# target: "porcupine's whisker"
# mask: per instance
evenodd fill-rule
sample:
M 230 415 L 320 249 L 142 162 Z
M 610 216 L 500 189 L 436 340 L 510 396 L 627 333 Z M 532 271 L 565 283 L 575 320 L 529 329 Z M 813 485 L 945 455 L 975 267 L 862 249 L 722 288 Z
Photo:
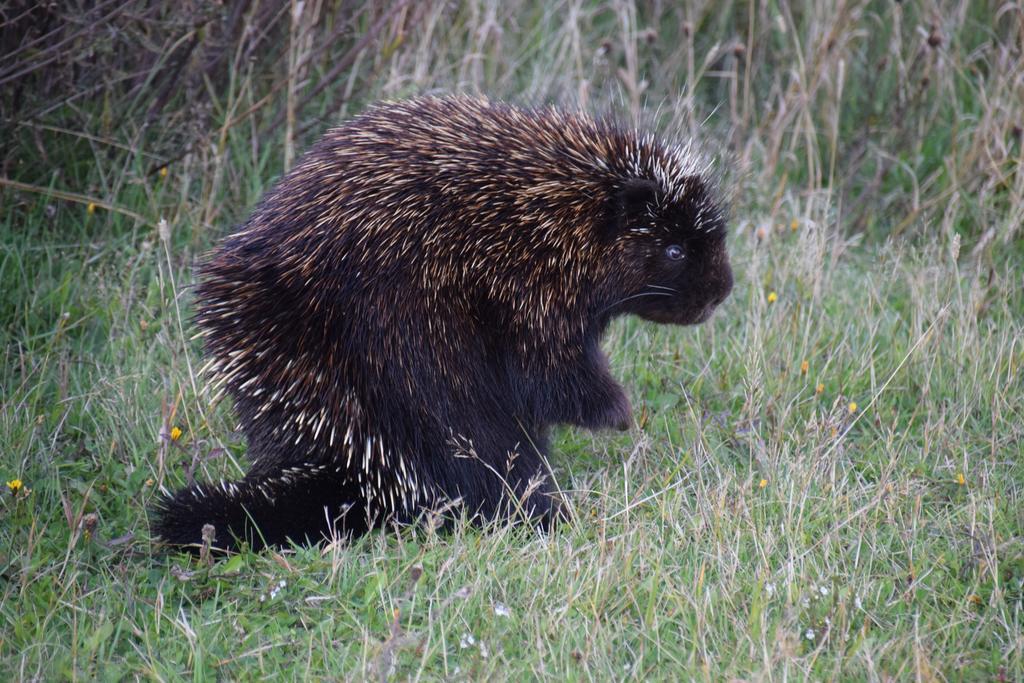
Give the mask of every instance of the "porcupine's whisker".
M 643 292 L 626 297 L 619 300 L 608 306 L 601 311 L 602 314 L 614 308 L 619 305 L 628 301 L 646 296 L 672 296 L 672 294 L 668 292 L 656 292 Z
M 679 294 L 678 290 L 674 288 L 666 286 L 653 284 L 648 284 L 647 287 L 649 288 L 665 290 L 667 292 L 674 294 Z

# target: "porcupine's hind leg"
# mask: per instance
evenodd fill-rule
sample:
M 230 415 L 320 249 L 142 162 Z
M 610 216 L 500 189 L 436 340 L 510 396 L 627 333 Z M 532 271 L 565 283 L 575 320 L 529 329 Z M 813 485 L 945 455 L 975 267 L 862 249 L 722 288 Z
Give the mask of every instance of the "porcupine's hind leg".
M 238 482 L 198 483 L 165 497 L 156 504 L 153 534 L 166 544 L 197 552 L 201 545 L 203 525 L 212 524 L 215 532 L 214 548 L 235 551 L 243 541 L 256 551 L 266 546 L 279 546 L 290 542 L 316 542 L 338 535 L 357 536 L 367 531 L 367 521 L 359 488 L 330 466 L 299 465 L 268 472 L 256 468 Z
M 548 532 L 560 522 L 567 521 L 570 517 L 563 495 L 558 489 L 546 458 L 544 445 L 540 443 L 522 444 L 508 455 L 504 480 L 506 488 L 499 514 L 514 522 L 526 522 Z
M 465 508 L 476 521 L 501 521 L 533 524 L 544 530 L 549 530 L 559 522 L 569 518 L 546 459 L 547 441 L 545 434 L 537 432 L 527 435 L 518 424 L 505 430 L 500 430 L 500 436 L 494 440 L 478 437 L 472 444 L 471 452 L 461 447 L 455 461 L 460 464 L 458 474 L 459 482 L 454 490 L 450 481 L 447 486 L 449 498 L 461 497 Z

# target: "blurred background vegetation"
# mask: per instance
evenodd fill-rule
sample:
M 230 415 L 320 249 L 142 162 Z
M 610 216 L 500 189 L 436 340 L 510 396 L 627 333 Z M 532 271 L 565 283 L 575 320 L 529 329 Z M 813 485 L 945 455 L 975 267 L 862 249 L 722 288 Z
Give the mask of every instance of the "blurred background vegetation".
M 773 2 L 535 2 L 530 0 L 454 2 L 333 2 L 324 0 L 138 1 L 7 2 L 0 20 L 0 119 L 2 201 L 19 216 L 43 194 L 52 199 L 53 226 L 74 201 L 153 224 L 161 216 L 191 224 L 195 235 L 240 218 L 264 185 L 283 171 L 322 130 L 373 100 L 430 92 L 475 92 L 535 104 L 554 102 L 577 105 L 680 135 L 700 135 L 726 156 L 745 183 L 764 191 L 737 198 L 771 210 L 785 188 L 828 191 L 846 231 L 876 239 L 957 231 L 976 254 L 1015 239 L 1024 220 L 1024 174 L 1020 173 L 1024 100 L 1023 9 L 1000 0 L 898 2 L 891 0 Z M 139 204 L 136 193 L 152 195 L 152 182 L 170 174 L 176 189 Z

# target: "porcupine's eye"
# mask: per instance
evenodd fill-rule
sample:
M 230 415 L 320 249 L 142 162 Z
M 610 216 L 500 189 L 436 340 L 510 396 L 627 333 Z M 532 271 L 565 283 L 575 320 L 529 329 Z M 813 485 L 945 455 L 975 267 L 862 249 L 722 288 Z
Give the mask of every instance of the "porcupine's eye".
M 665 251 L 666 257 L 671 261 L 679 261 L 683 259 L 684 253 L 682 248 L 678 245 L 673 244 L 668 246 Z

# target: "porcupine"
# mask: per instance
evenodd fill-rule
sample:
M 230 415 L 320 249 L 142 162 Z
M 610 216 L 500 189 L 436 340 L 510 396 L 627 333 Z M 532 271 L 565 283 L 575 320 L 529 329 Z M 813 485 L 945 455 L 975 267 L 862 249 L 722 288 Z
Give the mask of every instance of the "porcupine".
M 561 503 L 546 464 L 549 428 L 556 424 L 625 429 L 632 423 L 629 398 L 611 375 L 599 341 L 610 320 L 626 313 L 660 323 L 695 324 L 706 320 L 732 289 L 724 212 L 709 161 L 689 144 L 672 144 L 587 114 L 550 108 L 524 108 L 465 95 L 382 103 L 330 131 L 266 194 L 248 220 L 199 267 L 195 321 L 203 333 L 213 384 L 230 393 L 247 440 L 252 467 L 240 482 L 198 483 L 163 498 L 157 505 L 154 535 L 174 546 L 200 544 L 203 524 L 213 524 L 219 549 L 316 541 L 332 535 L 356 536 L 388 522 L 411 523 L 426 511 L 453 504 L 474 520 L 525 518 L 546 526 L 560 517 Z

